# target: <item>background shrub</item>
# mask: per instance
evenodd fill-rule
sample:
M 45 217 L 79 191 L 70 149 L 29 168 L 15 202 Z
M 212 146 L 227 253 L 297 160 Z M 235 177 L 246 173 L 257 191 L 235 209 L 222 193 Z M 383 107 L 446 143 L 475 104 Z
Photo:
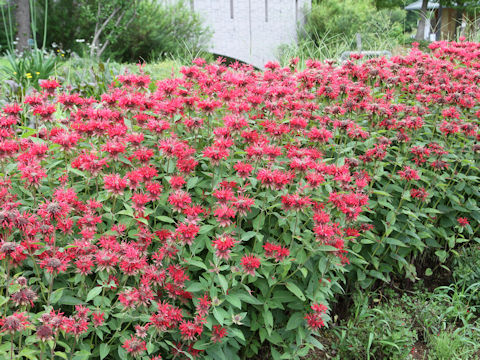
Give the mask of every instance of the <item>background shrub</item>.
M 371 0 L 344 0 L 340 1 L 330 0 L 324 0 L 313 5 L 307 19 L 305 30 L 307 39 L 313 40 L 316 46 L 319 46 L 326 41 L 332 45 L 339 42 L 344 44 L 351 50 L 356 49 L 356 34 L 360 33 L 362 37 L 362 46 L 364 50 L 383 50 L 381 46 L 388 46 L 387 42 L 392 42 L 398 44 L 402 42 L 403 35 L 406 31 L 405 26 L 406 12 L 401 9 L 387 9 L 377 10 Z
M 204 56 L 211 35 L 209 31 L 203 24 L 200 16 L 196 13 L 191 11 L 189 5 L 180 2 L 167 5 L 159 1 L 148 0 L 140 2 L 136 17 L 129 27 L 128 31 L 124 32 L 114 40 L 110 49 L 110 56 L 122 62 L 136 62 L 140 59 L 147 61 L 170 58 L 182 59 L 185 63 L 190 63 L 195 57 Z

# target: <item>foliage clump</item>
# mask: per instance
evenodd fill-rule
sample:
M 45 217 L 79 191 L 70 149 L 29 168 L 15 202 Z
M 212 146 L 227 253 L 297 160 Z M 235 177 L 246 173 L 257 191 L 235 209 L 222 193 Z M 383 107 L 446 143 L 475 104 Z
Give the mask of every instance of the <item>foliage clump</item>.
M 340 66 L 310 59 L 300 71 L 294 58 L 288 67 L 269 62 L 263 72 L 246 65 L 213 63 L 198 59 L 180 71 L 183 76 L 154 82 L 145 72 L 120 74 L 107 89 L 86 97 L 53 79 L 44 79 L 22 99 L 2 106 L 0 121 L 0 253 L 4 280 L 0 300 L 4 310 L 0 323 L 2 340 L 0 355 L 36 357 L 53 351 L 64 357 L 100 359 L 205 357 L 209 359 L 251 357 L 266 349 L 274 359 L 302 357 L 322 343 L 313 335 L 331 323 L 333 296 L 354 288 L 368 288 L 396 277 L 418 279 L 417 268 L 442 266 L 463 244 L 479 242 L 479 114 L 478 59 L 479 43 L 432 43 L 430 55 L 414 48 L 408 55 L 364 61 L 356 55 Z M 406 349 L 416 336 L 407 328 L 399 340 L 393 332 L 373 346 L 393 356 L 400 346 L 387 344 L 405 341 Z M 405 314 L 383 310 L 401 322 Z

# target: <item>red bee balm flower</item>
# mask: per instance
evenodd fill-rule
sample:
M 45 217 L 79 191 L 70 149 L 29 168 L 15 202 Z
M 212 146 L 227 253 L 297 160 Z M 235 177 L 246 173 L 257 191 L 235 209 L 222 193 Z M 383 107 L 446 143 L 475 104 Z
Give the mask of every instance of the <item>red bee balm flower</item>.
M 404 170 L 398 171 L 398 173 L 402 179 L 409 181 L 412 180 L 418 180 L 420 179 L 419 175 L 417 171 L 413 169 L 408 166 L 406 166 L 405 165 Z
M 124 344 L 121 346 L 129 353 L 133 356 L 136 357 L 148 349 L 146 347 L 146 342 L 132 335 L 131 334 L 131 338 L 124 341 Z
M 227 335 L 227 330 L 219 325 L 214 325 L 213 328 L 211 340 L 214 343 L 219 343 L 223 340 L 220 340 Z
M 255 275 L 255 270 L 260 267 L 261 262 L 259 258 L 254 255 L 246 255 L 242 257 L 241 264 L 245 272 L 246 273 L 253 276 Z
M 215 255 L 219 258 L 221 259 L 228 260 L 230 257 L 230 253 L 234 246 L 235 246 L 236 240 L 232 237 L 224 234 L 213 241 L 212 240 L 212 245 L 215 249 L 216 251 Z
M 110 192 L 116 195 L 122 195 L 125 188 L 126 188 L 127 184 L 127 180 L 123 178 L 118 174 L 113 174 L 115 175 L 109 175 L 104 177 L 105 189 Z

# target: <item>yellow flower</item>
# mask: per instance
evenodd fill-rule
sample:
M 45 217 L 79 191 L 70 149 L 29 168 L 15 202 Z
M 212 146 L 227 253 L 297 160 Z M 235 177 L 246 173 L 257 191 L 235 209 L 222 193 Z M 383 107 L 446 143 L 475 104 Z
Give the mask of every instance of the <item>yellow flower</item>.
M 16 72 L 12 73 L 15 75 L 18 73 Z
M 40 72 L 36 72 L 36 75 L 40 75 Z

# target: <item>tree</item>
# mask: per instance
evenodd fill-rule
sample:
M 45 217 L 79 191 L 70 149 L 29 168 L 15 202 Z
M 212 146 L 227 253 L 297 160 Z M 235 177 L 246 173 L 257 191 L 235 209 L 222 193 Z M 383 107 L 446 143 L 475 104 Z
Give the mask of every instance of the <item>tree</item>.
M 28 42 L 31 37 L 30 5 L 29 0 L 16 0 L 15 17 L 17 28 L 16 36 L 17 40 L 16 49 L 18 52 L 22 53 L 29 48 Z
M 100 58 L 112 41 L 116 37 L 129 26 L 136 16 L 136 11 L 139 0 L 78 0 L 75 5 L 78 10 L 78 15 L 81 20 L 83 28 L 87 29 L 91 37 L 90 56 Z
M 422 0 L 422 4 L 420 12 L 420 18 L 415 38 L 417 40 L 424 40 L 425 36 L 425 29 L 427 17 L 427 12 L 428 0 Z
M 207 49 L 208 43 L 211 37 L 211 32 L 203 23 L 199 14 L 194 12 L 182 2 L 162 3 L 157 0 L 142 0 L 138 5 L 136 18 L 129 26 L 128 31 L 123 31 L 116 39 L 112 40 L 108 53 L 120 61 L 137 62 L 141 60 L 155 60 L 173 57 L 189 61 L 191 57 L 196 57 Z
M 375 5 L 377 9 L 386 9 L 399 8 L 403 9 L 403 8 L 405 5 L 405 0 L 375 0 Z

